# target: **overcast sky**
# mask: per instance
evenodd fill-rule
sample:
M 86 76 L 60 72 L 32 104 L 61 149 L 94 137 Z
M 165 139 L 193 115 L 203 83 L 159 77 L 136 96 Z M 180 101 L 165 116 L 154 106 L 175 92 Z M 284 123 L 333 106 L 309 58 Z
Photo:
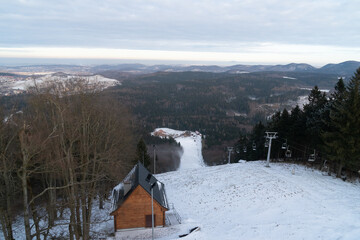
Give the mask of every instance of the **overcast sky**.
M 275 64 L 279 63 L 304 62 L 319 66 L 330 62 L 336 63 L 348 60 L 360 60 L 360 1 L 330 0 L 283 0 L 228 0 L 181 0 L 177 1 L 161 0 L 0 0 L 0 59 L 6 59 L 49 59 L 54 58 L 99 59 L 99 63 L 104 59 L 140 61 L 169 61 L 182 63 L 201 62 L 205 64 L 210 62 L 225 63 Z

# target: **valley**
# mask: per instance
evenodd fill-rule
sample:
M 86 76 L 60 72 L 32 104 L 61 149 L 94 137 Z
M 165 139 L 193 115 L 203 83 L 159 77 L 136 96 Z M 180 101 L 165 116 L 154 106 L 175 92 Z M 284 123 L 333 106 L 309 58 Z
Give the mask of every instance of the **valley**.
M 124 64 L 118 65 L 83 66 L 62 65 L 11 67 L 3 68 L 2 95 L 8 95 L 26 93 L 26 87 L 33 86 L 34 78 L 39 85 L 55 80 L 62 81 L 76 77 L 83 77 L 105 89 L 104 94 L 120 101 L 132 111 L 138 125 L 142 126 L 142 132 L 150 132 L 157 127 L 167 127 L 177 129 L 187 129 L 193 131 L 200 131 L 204 136 L 204 146 L 203 151 L 205 162 L 210 165 L 222 163 L 226 156 L 224 149 L 229 145 L 233 145 L 240 135 L 249 132 L 255 123 L 268 121 L 275 112 L 285 109 L 289 110 L 297 105 L 301 107 L 307 103 L 307 96 L 315 84 L 328 93 L 332 89 L 337 80 L 338 75 L 331 73 L 324 73 L 318 69 L 300 64 L 294 64 L 270 66 L 252 66 L 238 65 L 226 67 L 212 66 L 182 66 L 160 65 L 149 66 L 138 64 Z M 339 65 L 352 65 L 357 63 L 347 62 Z M 338 69 L 338 65 L 334 65 L 332 69 Z M 2 101 L 9 101 L 5 97 Z M 339 72 L 344 73 L 341 67 Z M 11 97 L 12 101 L 19 102 Z M 67 72 L 54 72 L 62 70 Z

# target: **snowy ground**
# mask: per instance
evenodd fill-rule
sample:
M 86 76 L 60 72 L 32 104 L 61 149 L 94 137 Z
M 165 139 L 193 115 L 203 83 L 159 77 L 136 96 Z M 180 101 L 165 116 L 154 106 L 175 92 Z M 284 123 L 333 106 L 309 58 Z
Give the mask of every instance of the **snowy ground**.
M 98 239 L 101 237 L 105 237 L 114 232 L 113 223 L 113 217 L 108 214 L 111 210 L 111 202 L 107 200 L 104 204 L 104 209 L 98 209 L 99 203 L 95 198 L 92 210 L 92 222 L 90 234 L 92 235 L 93 239 Z M 62 219 L 56 221 L 57 226 L 52 228 L 49 234 L 48 239 L 68 239 L 68 226 L 70 215 L 69 211 L 65 209 Z M 19 240 L 26 239 L 24 227 L 24 219 L 22 215 L 17 216 L 13 224 L 13 229 L 14 239 Z M 0 229 L 0 240 L 5 239 Z M 47 224 L 47 222 L 41 221 L 40 225 Z M 31 220 L 31 226 L 33 223 Z
M 86 76 L 75 76 L 71 75 L 61 76 L 54 76 L 51 74 L 50 74 L 37 78 L 36 79 L 36 83 L 40 86 L 48 84 L 54 81 L 67 81 L 76 78 L 83 78 L 89 82 L 89 84 L 100 84 L 102 88 L 106 88 L 111 86 L 120 85 L 122 84 L 117 80 L 113 79 L 106 78 L 100 75 Z M 25 80 L 12 82 L 10 84 L 10 88 L 14 89 L 15 90 L 25 90 L 29 88 L 29 87 L 33 87 L 35 83 L 33 79 L 30 77 L 26 79 Z
M 169 202 L 174 204 L 182 219 L 182 224 L 169 227 L 155 229 L 155 238 L 164 240 L 171 239 L 177 239 L 180 234 L 187 233 L 189 229 L 199 225 L 200 230 L 189 235 L 184 239 L 273 239 L 323 239 L 329 240 L 333 239 L 360 240 L 360 185 L 346 182 L 329 176 L 325 176 L 319 171 L 300 165 L 281 163 L 272 163 L 270 168 L 265 168 L 265 161 L 246 162 L 241 160 L 241 163 L 211 167 L 200 167 L 204 164 L 195 165 L 197 167 L 182 168 L 178 171 L 156 175 L 157 178 L 165 184 Z M 202 156 L 192 147 L 197 146 L 201 151 L 201 145 L 190 144 L 192 141 L 184 141 L 183 132 L 169 129 L 161 129 L 172 136 L 184 146 L 185 166 L 192 166 L 192 162 L 202 162 Z M 122 239 L 151 239 L 151 229 L 130 232 Z M 191 153 L 187 154 L 188 149 Z
M 189 235 L 184 239 L 300 239 L 342 239 L 355 240 L 360 239 L 360 185 L 346 182 L 329 176 L 324 176 L 321 172 L 299 165 L 283 163 L 272 163 L 270 168 L 266 168 L 264 161 L 249 162 L 241 161 L 241 163 L 211 167 L 204 167 L 200 145 L 190 137 L 184 137 L 184 132 L 161 128 L 154 131 L 161 130 L 172 137 L 184 147 L 184 153 L 181 163 L 180 171 L 166 173 L 155 176 L 165 184 L 169 202 L 174 204 L 182 219 L 182 224 L 155 230 L 155 239 L 177 239 L 180 234 L 187 233 L 189 229 L 199 225 L 200 230 Z M 151 229 L 131 232 L 124 238 L 151 239 Z
M 302 166 L 282 163 L 271 164 L 270 168 L 264 167 L 265 162 L 258 161 L 211 167 L 198 168 L 186 171 L 173 172 L 157 175 L 157 179 L 165 183 L 169 202 L 173 202 L 185 223 L 189 226 L 200 226 L 201 230 L 188 236 L 186 239 L 327 239 L 360 239 L 360 186 L 327 176 L 322 175 L 322 173 Z M 160 236 L 160 239 L 174 239 L 177 235 L 173 235 L 166 238 Z M 185 230 L 178 228 L 181 233 Z
M 155 229 L 155 238 L 163 240 L 178 239 L 180 234 L 188 233 L 189 229 L 199 226 L 200 230 L 180 239 L 195 240 L 227 239 L 288 240 L 312 239 L 335 240 L 360 240 L 360 184 L 349 183 L 329 176 L 325 176 L 320 172 L 301 165 L 282 163 L 272 163 L 270 168 L 264 167 L 265 161 L 245 162 L 209 167 L 204 166 L 201 151 L 201 135 L 192 133 L 185 138 L 185 132 L 162 128 L 164 135 L 172 136 L 184 147 L 184 153 L 179 171 L 155 175 L 165 185 L 169 203 L 173 203 L 182 220 L 181 224 Z M 92 231 L 102 235 L 113 231 L 113 221 L 108 215 L 111 209 L 109 201 L 105 210 L 94 210 L 94 215 L 101 223 L 92 226 Z M 151 239 L 151 229 L 143 229 L 124 232 L 117 235 L 117 239 Z M 15 239 L 21 239 L 23 226 L 20 222 L 15 226 L 19 231 Z M 58 232 L 67 230 L 54 229 Z
M 182 131 L 165 128 L 158 128 L 151 134 L 156 135 L 157 132 L 162 137 L 171 137 L 182 146 L 184 151 L 182 156 L 180 160 L 180 165 L 178 171 L 202 167 L 204 166 L 204 163 L 202 155 L 202 143 L 201 134 L 197 132 Z

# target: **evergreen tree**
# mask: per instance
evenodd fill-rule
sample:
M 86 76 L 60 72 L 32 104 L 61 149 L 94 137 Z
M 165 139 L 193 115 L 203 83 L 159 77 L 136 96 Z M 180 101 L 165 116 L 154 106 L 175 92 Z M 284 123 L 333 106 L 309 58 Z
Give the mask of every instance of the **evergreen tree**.
M 149 167 L 150 163 L 151 163 L 149 154 L 148 153 L 147 147 L 142 137 L 137 144 L 136 152 L 136 156 L 134 160 L 134 163 L 140 162 L 147 168 Z
M 317 87 L 319 86 L 314 86 L 309 95 L 308 98 L 309 103 L 308 104 L 304 106 L 304 110 L 307 111 L 314 109 L 317 109 L 322 106 L 326 103 L 326 94 L 320 91 L 321 90 Z
M 304 114 L 303 112 L 298 105 L 296 107 L 292 109 L 290 115 L 289 120 L 289 124 L 287 128 L 286 136 L 283 137 L 287 139 L 287 145 L 291 147 L 288 149 L 292 151 L 292 158 L 296 158 L 303 157 L 303 153 L 304 151 L 303 146 L 306 145 L 306 134 L 304 130 L 305 128 L 306 130 L 306 119 L 304 118 Z
M 289 130 L 288 136 L 288 140 L 296 142 L 302 145 L 306 142 L 306 135 L 304 129 L 306 129 L 306 121 L 304 113 L 300 108 L 301 107 L 297 106 L 291 111 L 290 120 L 291 126 Z
M 337 84 L 335 85 L 335 89 L 334 93 L 332 93 L 331 97 L 332 99 L 330 100 L 341 101 L 344 99 L 344 93 L 346 92 L 346 88 L 343 78 L 339 78 Z
M 351 79 L 345 90 L 342 78 L 336 85 L 335 92 L 332 96 L 334 97 L 330 113 L 330 129 L 322 135 L 327 147 L 326 149 L 329 154 L 329 158 L 337 162 L 338 163 L 337 176 L 340 177 L 343 167 L 347 167 L 351 169 L 358 170 L 360 163 L 359 161 L 360 155 L 360 93 L 359 92 L 360 88 L 360 67 Z
M 283 109 L 280 119 L 278 129 L 278 136 L 281 138 L 287 138 L 288 132 L 289 134 L 290 123 L 290 119 L 289 112 L 285 109 Z
M 337 176 L 340 177 L 342 168 L 344 164 L 345 155 L 344 152 L 344 146 L 340 146 L 343 144 L 341 134 L 338 128 L 338 124 L 345 121 L 345 119 L 340 119 L 343 117 L 340 112 L 341 106 L 343 103 L 345 97 L 346 89 L 343 79 L 340 77 L 335 87 L 335 91 L 331 94 L 330 99 L 326 107 L 327 111 L 329 112 L 328 117 L 323 120 L 327 127 L 327 131 L 324 131 L 321 136 L 323 140 L 324 144 L 324 149 L 327 154 L 327 159 L 333 163 L 333 165 L 337 165 Z
M 321 92 L 316 85 L 311 91 L 308 98 L 309 103 L 304 106 L 304 112 L 306 120 L 306 133 L 308 140 L 308 144 L 310 144 L 310 148 L 314 149 L 318 147 L 322 144 L 321 139 L 321 133 L 325 130 L 326 126 L 323 121 L 325 113 L 325 107 L 327 103 L 326 93 Z

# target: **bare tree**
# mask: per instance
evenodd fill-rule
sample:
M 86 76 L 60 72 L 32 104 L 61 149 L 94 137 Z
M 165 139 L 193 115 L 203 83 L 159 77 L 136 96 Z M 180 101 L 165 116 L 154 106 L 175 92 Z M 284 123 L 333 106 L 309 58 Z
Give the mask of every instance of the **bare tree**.
M 16 178 L 16 160 L 15 154 L 16 144 L 18 143 L 16 127 L 11 120 L 11 115 L 5 117 L 2 110 L 0 112 L 0 221 L 4 237 L 7 240 L 13 240 L 13 235 L 12 222 L 15 214 L 14 211 L 14 207 L 15 197 L 18 192 L 18 182 Z
M 99 90 L 101 87 L 82 79 L 75 79 L 71 81 L 57 82 L 40 88 L 35 84 L 34 88 L 30 90 L 30 96 L 27 100 L 27 106 L 23 113 L 13 118 L 14 128 L 8 128 L 4 121 L 0 123 L 0 194 L 1 199 L 0 218 L 5 239 L 12 239 L 13 198 L 21 196 L 23 208 L 24 221 L 26 240 L 37 239 L 46 239 L 51 228 L 56 225 L 57 209 L 68 208 L 70 213 L 69 220 L 69 239 L 90 239 L 94 201 L 98 196 L 102 201 L 113 184 L 124 176 L 130 167 L 135 152 L 130 115 L 122 105 Z M 13 193 L 14 183 L 18 183 L 19 193 Z M 43 211 L 38 210 L 46 207 L 47 216 L 43 215 Z
M 101 92 L 97 91 L 98 86 L 90 85 L 85 80 L 76 80 L 67 82 L 57 83 L 45 89 L 35 92 L 33 104 L 33 115 L 37 117 L 37 123 L 43 122 L 45 132 L 39 136 L 42 140 L 36 146 L 46 146 L 46 151 L 43 147 L 41 156 L 51 156 L 58 169 L 57 175 L 61 181 L 61 185 L 67 186 L 62 189 L 66 197 L 70 214 L 69 231 L 70 239 L 89 239 L 91 223 L 91 212 L 95 197 L 99 195 L 100 189 L 109 188 L 105 183 L 115 177 L 114 170 L 118 170 L 118 175 L 127 170 L 127 164 L 132 157 L 130 153 L 134 153 L 131 128 L 129 115 L 122 106 L 104 96 Z M 50 186 L 48 193 L 62 187 L 60 186 Z M 25 138 L 20 142 L 26 142 Z

